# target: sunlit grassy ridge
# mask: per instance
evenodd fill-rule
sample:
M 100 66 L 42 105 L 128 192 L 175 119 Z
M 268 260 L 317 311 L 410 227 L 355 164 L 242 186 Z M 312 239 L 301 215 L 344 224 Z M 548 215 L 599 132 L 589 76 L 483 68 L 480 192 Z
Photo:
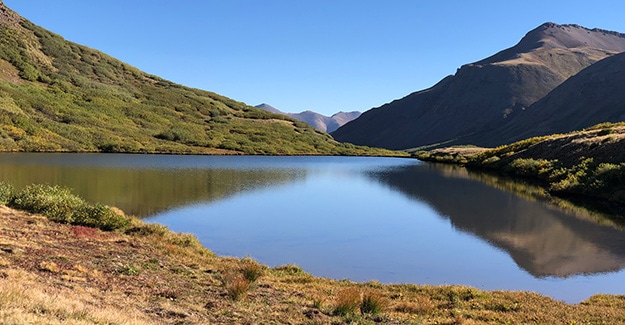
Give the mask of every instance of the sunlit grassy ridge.
M 535 137 L 492 149 L 468 148 L 449 148 L 424 152 L 418 152 L 414 155 L 423 160 L 463 164 L 469 167 L 485 169 L 501 172 L 509 175 L 536 180 L 551 193 L 577 196 L 621 204 L 625 204 L 625 147 L 625 123 L 603 123 L 585 130 L 558 135 Z
M 193 235 L 173 233 L 161 225 L 145 223 L 116 211 L 118 217 L 128 221 L 113 230 L 104 231 L 72 223 L 72 219 L 62 219 L 12 210 L 0 204 L 0 322 L 8 324 L 321 324 L 514 324 L 526 323 L 547 324 L 625 324 L 625 296 L 596 295 L 579 304 L 570 305 L 530 292 L 484 291 L 464 286 L 433 286 L 410 284 L 384 285 L 377 282 L 359 283 L 314 277 L 295 265 L 287 265 L 270 268 L 248 258 L 218 257 L 202 246 Z M 36 207 L 93 205 L 74 196 L 65 189 L 37 185 L 17 192 L 6 184 L 0 184 L 0 201 L 15 207 L 19 200 L 30 212 Z M 60 210 L 50 209 L 52 217 Z
M 291 118 L 266 112 L 211 92 L 185 87 L 143 72 L 98 51 L 65 40 L 59 36 L 20 18 L 18 24 L 0 18 L 0 151 L 153 152 L 225 154 L 259 154 L 282 155 L 310 154 L 347 155 L 395 155 L 399 153 L 338 143 L 329 136 Z

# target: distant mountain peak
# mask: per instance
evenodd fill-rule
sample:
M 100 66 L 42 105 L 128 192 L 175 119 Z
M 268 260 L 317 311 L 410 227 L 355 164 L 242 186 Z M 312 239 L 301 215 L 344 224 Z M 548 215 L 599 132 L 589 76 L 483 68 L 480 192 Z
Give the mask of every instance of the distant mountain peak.
M 334 131 L 343 125 L 359 117 L 362 113 L 355 111 L 346 113 L 344 112 L 338 112 L 329 117 L 310 110 L 306 110 L 299 113 L 286 113 L 279 110 L 266 103 L 254 106 L 256 107 L 273 113 L 285 115 L 308 124 L 318 130 L 329 133 Z
M 517 44 L 482 60 L 461 66 L 454 75 L 446 77 L 430 88 L 415 92 L 402 98 L 366 112 L 359 118 L 343 126 L 332 134 L 336 140 L 362 145 L 399 149 L 458 144 L 486 145 L 501 139 L 487 135 L 490 131 L 509 124 L 533 104 L 570 77 L 598 61 L 625 51 L 625 34 L 597 29 L 590 29 L 574 24 L 563 25 L 547 22 L 528 32 Z
M 479 61 L 471 64 L 481 66 L 489 64 L 500 63 L 511 60 L 515 60 L 525 54 L 530 54 L 538 50 L 567 49 L 583 48 L 594 49 L 609 49 L 614 54 L 625 51 L 625 34 L 596 28 L 591 29 L 575 24 L 558 24 L 551 22 L 547 22 L 528 32 L 515 46 L 499 52 L 494 55 Z

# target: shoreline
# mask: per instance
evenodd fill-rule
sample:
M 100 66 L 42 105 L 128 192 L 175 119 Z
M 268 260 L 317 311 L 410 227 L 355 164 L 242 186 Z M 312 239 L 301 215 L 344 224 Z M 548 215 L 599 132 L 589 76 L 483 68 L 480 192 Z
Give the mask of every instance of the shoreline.
M 61 306 L 49 306 L 59 311 L 38 314 L 30 303 L 29 293 L 20 291 L 24 287 L 31 288 L 29 292 L 51 293 L 58 299 L 63 298 L 68 308 L 78 308 L 86 325 L 105 319 L 89 305 L 93 304 L 111 315 L 131 315 L 136 323 L 170 323 L 177 320 L 193 324 L 207 322 L 218 324 L 273 321 L 280 323 L 311 323 L 315 324 L 355 322 L 400 324 L 423 323 L 476 324 L 494 322 L 524 322 L 555 323 L 585 320 L 592 322 L 625 323 L 625 296 L 595 295 L 578 304 L 567 304 L 535 293 L 516 291 L 484 291 L 462 285 L 442 286 L 407 284 L 381 284 L 375 281 L 363 283 L 314 277 L 295 265 L 288 265 L 270 268 L 249 259 L 216 256 L 200 244 L 194 236 L 172 233 L 163 226 L 147 224 L 135 218 L 125 231 L 103 231 L 86 227 L 52 222 L 45 217 L 0 206 L 0 304 L 11 307 L 0 313 L 3 321 L 35 318 L 41 320 L 72 319 L 71 313 Z M 245 272 L 258 274 L 254 281 L 243 281 Z M 6 304 L 7 294 L 23 295 Z M 234 293 L 237 282 L 241 293 Z

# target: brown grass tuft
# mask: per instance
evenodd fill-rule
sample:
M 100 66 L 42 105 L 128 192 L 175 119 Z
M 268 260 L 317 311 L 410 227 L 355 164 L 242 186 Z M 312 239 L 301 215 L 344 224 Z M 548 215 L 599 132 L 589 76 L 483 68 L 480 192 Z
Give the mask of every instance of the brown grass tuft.
M 361 294 L 359 289 L 354 287 L 350 287 L 342 290 L 337 294 L 334 312 L 335 315 L 339 315 L 343 316 L 347 315 L 354 314 L 361 304 Z
M 361 313 L 366 314 L 371 314 L 376 315 L 380 313 L 385 309 L 387 305 L 387 301 L 379 292 L 369 291 L 364 293 L 360 307 Z
M 263 275 L 264 271 L 264 267 L 257 262 L 250 259 L 244 259 L 240 268 L 240 271 L 245 278 L 250 282 L 254 282 Z
M 411 301 L 407 301 L 401 302 L 394 307 L 395 311 L 403 313 L 422 315 L 430 313 L 434 310 L 436 306 L 429 297 L 425 296 L 417 296 Z
M 223 282 L 223 287 L 226 289 L 227 295 L 235 301 L 243 299 L 251 285 L 251 283 L 242 273 L 234 271 L 229 271 L 224 274 L 222 282 Z

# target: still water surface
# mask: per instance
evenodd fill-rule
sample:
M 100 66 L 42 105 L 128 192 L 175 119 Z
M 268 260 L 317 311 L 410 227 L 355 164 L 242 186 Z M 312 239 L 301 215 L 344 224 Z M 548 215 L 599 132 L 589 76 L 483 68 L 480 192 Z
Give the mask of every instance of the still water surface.
M 359 281 L 377 280 L 383 283 L 464 284 L 487 290 L 531 290 L 572 303 L 579 302 L 596 293 L 625 294 L 625 231 L 600 215 L 572 207 L 563 208 L 532 198 L 531 193 L 539 189 L 523 184 L 454 167 L 429 164 L 408 159 L 329 157 L 254 157 L 122 155 L 110 154 L 0 154 L 0 179 L 21 187 L 34 183 L 58 184 L 69 187 L 87 200 L 115 206 L 151 222 L 162 223 L 177 231 L 194 233 L 205 245 L 218 254 L 243 257 L 248 256 L 271 266 L 293 263 L 318 276 Z

